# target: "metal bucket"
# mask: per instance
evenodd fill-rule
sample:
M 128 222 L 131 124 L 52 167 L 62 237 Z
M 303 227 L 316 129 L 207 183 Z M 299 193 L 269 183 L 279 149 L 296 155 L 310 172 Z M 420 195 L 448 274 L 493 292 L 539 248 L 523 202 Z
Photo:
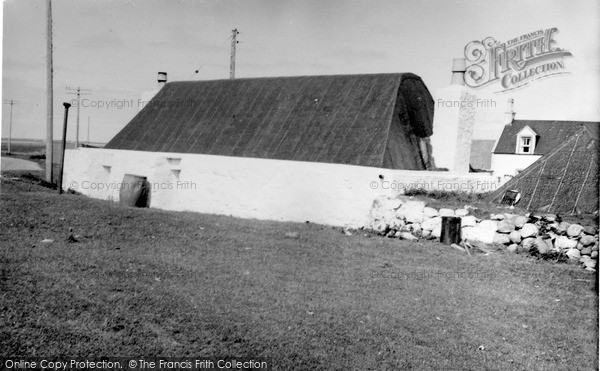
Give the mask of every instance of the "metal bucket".
M 442 226 L 441 233 L 440 242 L 447 244 L 458 244 L 462 241 L 461 230 L 461 217 L 444 216 L 442 219 Z

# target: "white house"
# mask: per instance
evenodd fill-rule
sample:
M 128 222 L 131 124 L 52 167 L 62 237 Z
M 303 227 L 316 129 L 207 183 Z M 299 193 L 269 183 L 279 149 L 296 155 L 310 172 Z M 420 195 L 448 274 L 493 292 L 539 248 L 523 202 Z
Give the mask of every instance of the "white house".
M 563 143 L 580 129 L 582 125 L 593 127 L 600 123 L 594 122 L 563 121 L 526 120 L 516 120 L 506 125 L 497 143 L 492 155 L 492 170 L 494 176 L 501 178 L 501 183 L 509 180 Z

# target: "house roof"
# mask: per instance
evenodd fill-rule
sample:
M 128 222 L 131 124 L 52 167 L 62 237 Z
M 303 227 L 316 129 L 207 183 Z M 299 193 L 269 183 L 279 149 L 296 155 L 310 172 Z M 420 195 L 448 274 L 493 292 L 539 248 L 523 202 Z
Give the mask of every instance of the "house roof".
M 521 194 L 519 205 L 531 211 L 558 212 L 567 214 L 582 213 L 593 213 L 598 211 L 599 195 L 598 191 L 599 171 L 598 163 L 600 147 L 598 125 L 579 125 L 577 131 L 566 140 L 488 196 L 489 201 L 500 202 L 506 190 L 518 190 Z
M 490 140 L 476 139 L 472 140 L 470 156 L 470 164 L 472 168 L 480 170 L 491 170 L 491 161 L 492 153 L 496 140 Z
M 413 138 L 423 138 L 432 135 L 433 99 L 419 76 L 408 73 L 392 74 L 281 77 L 202 81 L 184 81 L 167 83 L 159 92 L 104 148 L 160 152 L 190 153 L 336 163 L 382 167 L 390 164 L 389 143 L 397 143 L 391 135 L 402 135 L 397 153 L 405 154 L 393 159 L 393 168 L 422 169 L 424 165 L 417 160 L 419 147 Z
M 533 155 L 543 155 L 548 153 L 560 145 L 583 126 L 591 127 L 591 131 L 600 124 L 599 122 L 571 121 L 556 121 L 534 120 L 515 120 L 512 124 L 506 125 L 502 133 L 494 150 L 494 154 L 515 154 L 516 150 L 516 146 L 517 134 L 527 126 L 537 133 L 537 139 Z

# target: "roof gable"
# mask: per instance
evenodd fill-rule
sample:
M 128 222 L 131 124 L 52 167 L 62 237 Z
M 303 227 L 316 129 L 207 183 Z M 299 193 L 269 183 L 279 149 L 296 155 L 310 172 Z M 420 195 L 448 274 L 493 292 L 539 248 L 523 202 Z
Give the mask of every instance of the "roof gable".
M 543 155 L 548 153 L 563 143 L 575 133 L 583 126 L 590 129 L 593 132 L 597 132 L 600 122 L 570 121 L 556 121 L 534 120 L 515 120 L 513 123 L 505 126 L 496 146 L 494 150 L 495 154 L 516 154 L 516 142 L 518 134 L 528 126 L 537 136 L 533 155 Z
M 522 136 L 537 136 L 538 134 L 530 127 L 526 125 L 526 126 L 521 129 L 517 134 L 517 137 Z
M 401 124 L 409 135 L 424 137 L 432 134 L 433 99 L 419 77 L 412 74 L 377 74 L 369 75 L 307 76 L 183 82 L 169 82 L 104 148 L 160 152 L 194 153 L 246 157 L 339 163 L 382 167 L 394 114 L 405 118 Z M 413 159 L 408 162 L 397 164 L 400 168 L 415 169 Z M 398 112 L 398 106 L 402 106 L 402 112 Z

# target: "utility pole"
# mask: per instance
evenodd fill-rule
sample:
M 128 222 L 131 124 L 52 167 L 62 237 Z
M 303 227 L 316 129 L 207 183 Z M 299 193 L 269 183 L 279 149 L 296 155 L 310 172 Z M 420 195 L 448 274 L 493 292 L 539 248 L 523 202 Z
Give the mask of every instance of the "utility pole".
M 66 144 L 67 125 L 68 119 L 68 109 L 72 105 L 66 102 L 62 104 L 65 108 L 63 128 L 62 145 L 61 156 L 59 176 L 58 187 L 59 194 L 63 194 L 63 187 L 62 185 L 63 181 L 64 163 Z
M 235 64 L 236 44 L 238 43 L 237 38 L 238 33 L 239 35 L 237 28 L 233 30 L 232 31 L 231 51 L 230 66 L 230 79 L 235 79 Z
M 66 88 L 68 92 L 67 94 L 77 95 L 77 110 L 76 129 L 75 144 L 75 148 L 79 148 L 79 133 L 80 111 L 80 99 L 81 95 L 90 95 L 91 90 L 87 89 L 82 89 L 82 88 L 78 86 L 77 88 L 72 88 L 68 87 Z
M 12 128 L 13 106 L 13 105 L 21 103 L 18 101 L 13 100 L 7 101 L 9 100 L 4 100 L 4 103 L 10 104 L 11 108 L 10 109 L 10 119 L 9 124 L 8 141 L 7 154 L 11 154 L 11 146 Z
M 52 172 L 53 166 L 53 62 L 52 58 L 53 54 L 52 49 L 52 21 L 51 0 L 47 0 L 47 109 L 46 132 L 46 181 L 53 184 L 53 176 Z
M 87 133 L 87 144 L 89 147 L 90 141 L 90 117 L 88 114 L 88 118 Z

